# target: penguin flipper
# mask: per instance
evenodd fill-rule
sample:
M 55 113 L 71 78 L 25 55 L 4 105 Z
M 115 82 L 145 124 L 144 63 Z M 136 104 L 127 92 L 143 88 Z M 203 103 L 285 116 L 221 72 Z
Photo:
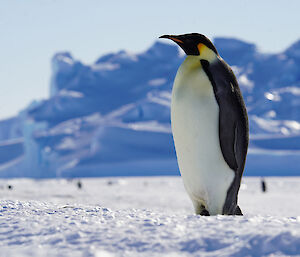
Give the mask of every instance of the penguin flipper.
M 246 108 L 236 79 L 231 68 L 221 59 L 219 59 L 212 63 L 205 60 L 200 60 L 201 64 L 213 87 L 214 94 L 219 107 L 219 134 L 220 146 L 224 159 L 230 168 L 236 173 L 233 181 L 227 192 L 226 199 L 223 208 L 223 214 L 230 215 L 241 215 L 240 207 L 236 214 L 237 204 L 237 196 L 245 164 L 249 138 L 248 118 Z
M 205 60 L 200 60 L 201 64 L 211 83 L 212 84 L 216 100 L 219 106 L 219 135 L 221 151 L 225 160 L 229 167 L 237 173 L 241 173 L 243 172 L 246 156 L 248 145 L 248 118 L 244 102 L 236 79 L 230 67 L 222 60 L 218 60 L 211 64 Z

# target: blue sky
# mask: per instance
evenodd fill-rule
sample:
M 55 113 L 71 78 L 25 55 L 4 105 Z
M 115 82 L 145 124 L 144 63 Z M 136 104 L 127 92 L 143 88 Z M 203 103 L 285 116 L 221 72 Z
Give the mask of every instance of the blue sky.
M 255 0 L 247 1 L 243 0 L 211 1 L 180 1 L 170 0 L 134 1 L 58 0 L 0 0 L 0 31 L 1 35 L 0 52 L 0 119 L 14 115 L 33 100 L 47 98 L 51 73 L 50 59 L 57 51 L 70 51 L 74 57 L 79 59 L 86 63 L 91 63 L 104 53 L 125 49 L 135 52 L 145 51 L 161 34 L 179 34 L 191 32 L 198 32 L 206 35 L 211 38 L 217 36 L 236 37 L 251 42 L 256 43 L 261 51 L 270 52 L 276 52 L 281 51 L 300 38 L 299 26 L 300 22 L 300 1 L 293 0 L 285 1 Z

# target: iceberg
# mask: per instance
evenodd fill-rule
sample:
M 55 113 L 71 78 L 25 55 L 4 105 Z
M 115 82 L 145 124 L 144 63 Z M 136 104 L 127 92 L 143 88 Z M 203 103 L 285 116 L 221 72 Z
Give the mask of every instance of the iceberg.
M 149 49 L 142 53 L 131 53 L 124 51 L 104 55 L 91 65 L 84 64 L 67 52 L 58 53 L 53 56 L 49 98 L 42 101 L 35 101 L 15 117 L 0 122 L 0 177 L 33 177 L 37 178 L 56 177 L 120 176 L 155 175 L 179 175 L 170 126 L 170 107 L 172 83 L 178 68 L 184 58 L 177 46 L 156 42 Z M 231 38 L 216 38 L 214 42 L 220 54 L 233 68 L 243 92 L 249 115 L 250 131 L 250 147 L 245 170 L 245 175 L 300 175 L 300 166 L 295 164 L 300 161 L 300 72 L 298 68 L 300 64 L 300 43 L 297 42 L 280 54 L 267 54 L 259 52 L 254 44 Z

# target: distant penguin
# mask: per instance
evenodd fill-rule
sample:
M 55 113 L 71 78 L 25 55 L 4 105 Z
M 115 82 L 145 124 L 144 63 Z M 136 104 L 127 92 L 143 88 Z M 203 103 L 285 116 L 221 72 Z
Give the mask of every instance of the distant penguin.
M 82 185 L 81 181 L 78 181 L 77 184 L 78 189 L 82 189 Z
M 11 189 L 12 191 L 13 187 L 12 185 L 8 185 L 7 187 L 10 191 Z
M 263 193 L 267 192 L 267 188 L 266 183 L 264 178 L 261 178 L 261 188 L 262 192 L 265 192 Z
M 245 163 L 248 146 L 248 120 L 247 113 L 241 92 L 233 72 L 226 62 L 221 58 L 212 42 L 202 34 L 193 33 L 181 35 L 166 35 L 159 37 L 170 39 L 179 45 L 187 55 L 184 61 L 179 68 L 173 85 L 171 107 L 171 118 L 172 130 L 179 167 L 183 180 L 185 188 L 193 203 L 196 213 L 202 215 L 215 215 L 219 214 L 232 215 L 243 215 L 237 203 L 240 185 Z

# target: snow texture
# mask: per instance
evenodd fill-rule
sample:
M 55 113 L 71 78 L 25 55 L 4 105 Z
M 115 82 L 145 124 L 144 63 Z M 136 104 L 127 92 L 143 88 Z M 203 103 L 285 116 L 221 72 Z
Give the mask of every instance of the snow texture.
M 124 51 L 104 55 L 91 65 L 84 64 L 67 52 L 57 53 L 52 60 L 52 75 L 50 83 L 50 97 L 46 100 L 33 102 L 16 117 L 0 122 L 0 177 L 33 177 L 38 178 L 61 177 L 119 176 L 150 175 L 179 175 L 170 126 L 170 111 L 171 89 L 177 70 L 184 58 L 177 46 L 156 42 L 149 49 L 142 53 L 131 53 Z M 278 175 L 293 176 L 300 175 L 300 166 L 296 165 L 300 159 L 300 70 L 300 40 L 284 51 L 276 54 L 267 54 L 259 52 L 254 44 L 231 38 L 215 38 L 214 42 L 220 54 L 234 70 L 240 85 L 248 109 L 250 130 L 250 147 L 245 170 L 245 175 Z
M 180 177 L 144 177 L 142 178 L 119 178 L 85 179 L 81 180 L 82 189 L 77 188 L 78 180 L 41 180 L 19 179 L 0 181 L 0 256 L 94 256 L 98 257 L 137 256 L 256 256 L 300 256 L 300 202 L 299 198 L 300 188 L 300 179 L 295 177 L 285 178 L 266 178 L 267 193 L 261 192 L 260 178 L 252 177 L 244 178 L 240 192 L 239 203 L 245 215 L 241 217 L 237 216 L 214 216 L 208 217 L 193 215 L 192 205 L 185 192 Z M 12 190 L 7 189 L 8 184 L 13 186 Z

